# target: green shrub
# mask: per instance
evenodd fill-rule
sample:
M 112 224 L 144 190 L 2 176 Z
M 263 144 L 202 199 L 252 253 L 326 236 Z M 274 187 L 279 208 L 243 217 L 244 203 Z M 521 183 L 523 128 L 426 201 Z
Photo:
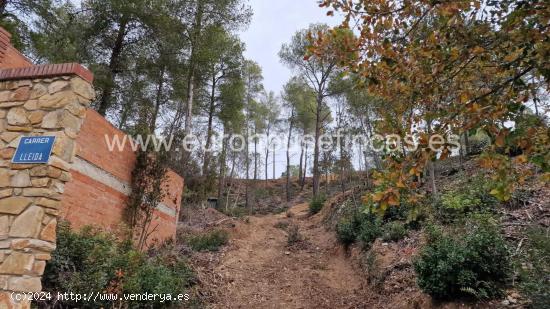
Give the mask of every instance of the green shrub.
M 336 236 L 339 241 L 346 246 L 347 246 L 359 239 L 364 249 L 369 248 L 372 243 L 378 237 L 382 235 L 381 221 L 377 216 L 371 213 L 356 212 L 349 218 L 345 218 L 340 220 L 336 227 Z
M 381 222 L 377 217 L 373 215 L 368 215 L 370 216 L 365 216 L 361 222 L 360 228 L 358 233 L 357 238 L 361 243 L 364 249 L 368 249 L 373 242 L 380 236 L 382 235 L 382 231 Z
M 320 195 L 316 197 L 313 197 L 309 204 L 309 213 L 313 215 L 314 214 L 318 213 L 322 208 L 326 199 L 324 195 Z
M 384 225 L 383 230 L 382 239 L 385 241 L 398 241 L 406 237 L 408 233 L 408 232 L 404 224 L 399 222 L 391 222 Z
M 505 242 L 494 225 L 485 221 L 469 222 L 464 231 L 456 232 L 452 235 L 432 231 L 429 243 L 422 251 L 414 263 L 414 267 L 417 277 L 419 287 L 425 292 L 436 298 L 451 299 L 466 296 L 477 298 L 489 298 L 501 295 L 503 286 L 510 272 L 509 255 Z
M 401 203 L 400 205 L 396 206 L 392 206 L 388 207 L 384 213 L 384 218 L 383 218 L 385 222 L 400 220 L 406 220 L 408 217 L 409 208 L 407 204 Z
M 357 232 L 356 228 L 351 220 L 341 220 L 336 226 L 336 232 L 338 241 L 344 245 L 347 246 L 351 245 L 355 241 L 357 236 Z
M 483 178 L 479 177 L 472 180 L 459 186 L 459 189 L 449 191 L 442 194 L 440 200 L 435 203 L 437 215 L 439 219 L 445 222 L 448 222 L 463 218 L 469 213 L 476 212 L 493 212 L 498 202 L 493 196 L 489 194 L 490 190 L 490 184 Z
M 528 297 L 531 302 L 531 308 L 550 308 L 550 245 L 550 239 L 548 230 L 540 227 L 529 228 L 527 233 L 528 239 L 526 254 L 520 256 L 520 261 L 523 266 L 520 273 L 520 289 L 523 294 Z
M 228 233 L 224 230 L 214 230 L 212 231 L 206 232 L 202 234 L 194 235 L 189 237 L 187 241 L 189 245 L 193 250 L 198 251 L 216 251 L 223 245 L 227 244 L 229 237 Z
M 71 292 L 80 294 L 91 293 L 148 293 L 175 294 L 186 293 L 186 289 L 194 283 L 194 275 L 184 259 L 177 254 L 166 260 L 158 251 L 155 255 L 149 256 L 135 250 L 130 242 L 121 242 L 110 234 L 91 227 L 84 227 L 79 232 L 72 231 L 67 223 L 60 222 L 57 231 L 57 248 L 52 253 L 52 259 L 47 263 L 43 278 L 43 289 L 52 293 L 61 292 Z M 72 308 L 79 307 L 95 308 L 110 307 L 112 303 L 105 301 L 75 302 L 68 300 L 56 300 L 55 306 Z M 139 302 L 135 301 L 122 301 L 122 307 L 141 308 L 153 307 L 158 308 L 173 306 L 173 301 L 162 302 L 158 301 Z M 40 303 L 47 307 L 55 304 Z

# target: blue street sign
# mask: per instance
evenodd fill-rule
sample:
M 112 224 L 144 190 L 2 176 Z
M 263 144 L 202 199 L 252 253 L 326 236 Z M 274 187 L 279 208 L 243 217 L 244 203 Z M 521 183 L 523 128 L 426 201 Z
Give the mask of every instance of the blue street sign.
M 12 163 L 29 164 L 48 163 L 55 139 L 55 136 L 33 136 L 31 137 L 21 137 L 20 141 L 15 153 L 14 157 L 12 159 Z

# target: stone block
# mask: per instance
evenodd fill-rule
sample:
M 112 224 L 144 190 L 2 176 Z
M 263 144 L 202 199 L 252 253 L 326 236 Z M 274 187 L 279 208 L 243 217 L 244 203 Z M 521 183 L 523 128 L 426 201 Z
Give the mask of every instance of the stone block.
M 55 109 L 63 107 L 69 104 L 78 100 L 75 94 L 72 91 L 68 90 L 66 91 L 62 91 L 52 94 L 48 94 L 41 96 L 38 100 L 38 104 L 40 108 L 49 109 Z
M 43 208 L 36 206 L 31 206 L 22 213 L 17 217 L 16 217 L 11 226 L 9 234 L 10 237 L 27 237 L 36 238 L 40 231 L 42 219 L 44 212 Z
M 19 126 L 9 125 L 5 128 L 9 131 L 16 132 L 30 132 L 34 129 L 30 126 Z
M 1 199 L 11 196 L 13 193 L 13 189 L 0 189 L 0 199 Z
M 4 102 L 0 103 L 0 108 L 7 108 L 21 106 L 25 104 L 25 102 L 23 101 L 11 101 L 9 102 Z
M 31 181 L 33 187 L 43 188 L 48 186 L 50 183 L 50 178 L 44 177 L 42 178 L 32 178 Z
M 33 111 L 28 114 L 28 120 L 29 120 L 31 124 L 36 124 L 41 123 L 43 119 L 46 112 L 38 110 L 34 111 Z
M 48 208 L 57 209 L 59 208 L 60 204 L 60 202 L 52 199 L 44 198 L 40 197 L 42 198 L 38 198 L 35 202 L 36 205 Z
M 81 125 L 81 120 L 77 117 L 72 114 L 67 110 L 58 110 L 47 113 L 43 118 L 42 123 L 42 128 L 47 129 L 72 128 L 78 131 Z
M 72 90 L 77 94 L 90 101 L 94 99 L 95 95 L 95 93 L 91 84 L 86 81 L 85 81 L 79 77 L 75 77 L 70 80 Z
M 40 276 L 43 274 L 45 269 L 46 263 L 45 261 L 35 261 L 34 265 L 33 266 L 32 272 L 37 275 Z
M 40 251 L 45 252 L 50 252 L 54 250 L 55 250 L 55 244 L 45 241 L 37 239 L 17 239 L 12 241 L 11 246 L 12 250 L 21 250 L 26 248 Z
M 66 89 L 69 87 L 69 82 L 64 80 L 59 80 L 52 82 L 48 87 L 48 92 L 49 94 L 53 94 Z
M 9 143 L 15 140 L 20 134 L 19 134 L 15 132 L 4 132 L 0 134 L 0 139 L 1 139 L 6 142 Z
M 21 292 L 40 292 L 42 288 L 40 278 L 38 277 L 13 277 L 9 278 L 8 285 L 8 289 L 12 291 Z
M 0 215 L 0 240 L 5 239 L 8 237 L 9 231 L 9 216 L 5 215 Z
M 70 113 L 80 118 L 83 118 L 86 114 L 86 109 L 84 106 L 77 102 L 73 102 L 65 107 Z
M 31 185 L 31 181 L 30 177 L 29 172 L 28 170 L 21 170 L 11 177 L 11 186 L 21 188 L 26 187 L 30 187 Z
M 0 158 L 5 159 L 11 159 L 13 156 L 15 152 L 15 149 L 13 148 L 3 148 L 5 149 L 0 149 Z
M 37 83 L 35 84 L 34 84 L 30 92 L 30 99 L 36 99 L 48 93 L 48 89 L 45 84 Z
M 9 110 L 7 116 L 7 120 L 9 125 L 16 126 L 24 126 L 30 123 L 29 119 L 28 119 L 26 110 L 24 108 L 18 107 L 14 107 Z
M 23 106 L 26 110 L 33 111 L 38 109 L 39 108 L 38 104 L 38 100 L 34 99 L 36 100 L 28 100 Z
M 25 208 L 31 204 L 32 200 L 28 198 L 24 197 L 16 196 L 12 196 L 14 197 L 11 197 L 0 199 L 0 213 L 19 215 Z
M 29 99 L 30 95 L 30 87 L 24 86 L 26 87 L 20 87 L 16 90 L 13 93 L 11 99 L 13 101 L 25 101 Z
M 34 262 L 34 255 L 29 253 L 24 253 L 13 251 L 4 261 L 0 266 L 0 274 L 8 274 L 21 275 L 26 274 L 32 271 L 33 266 Z
M 9 171 L 5 169 L 0 169 L 0 188 L 10 187 L 10 178 L 11 177 Z
M 54 217 L 42 230 L 40 234 L 40 239 L 51 242 L 55 242 L 56 238 L 56 231 L 57 221 Z

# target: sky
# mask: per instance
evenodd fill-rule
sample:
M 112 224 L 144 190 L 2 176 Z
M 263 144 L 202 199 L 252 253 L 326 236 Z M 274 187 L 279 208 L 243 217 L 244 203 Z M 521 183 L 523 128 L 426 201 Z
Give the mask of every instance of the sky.
M 264 86 L 267 91 L 274 91 L 276 95 L 280 95 L 284 84 L 292 77 L 292 71 L 279 62 L 278 53 L 283 43 L 288 43 L 295 32 L 308 27 L 312 23 L 325 23 L 332 26 L 338 25 L 338 18 L 326 16 L 327 9 L 318 7 L 317 0 L 248 0 L 253 12 L 253 16 L 249 27 L 239 34 L 241 39 L 246 45 L 245 57 L 255 61 L 261 66 L 264 79 Z M 280 177 L 281 173 L 286 170 L 286 150 L 276 150 L 276 177 Z M 291 147 L 291 164 L 299 164 L 299 147 Z M 270 179 L 272 177 L 272 162 L 270 157 L 268 165 Z M 308 162 L 308 170 L 312 163 Z M 260 174 L 263 179 L 263 170 Z
M 246 47 L 245 56 L 259 63 L 263 70 L 264 84 L 266 90 L 280 94 L 282 87 L 291 76 L 292 72 L 279 62 L 278 53 L 283 43 L 287 43 L 296 31 L 307 27 L 312 23 L 325 23 L 331 25 L 337 25 L 338 21 L 337 17 L 330 17 L 326 16 L 327 9 L 318 7 L 317 0 L 249 0 L 249 4 L 254 12 L 251 23 L 248 29 L 240 34 L 241 40 L 245 41 Z

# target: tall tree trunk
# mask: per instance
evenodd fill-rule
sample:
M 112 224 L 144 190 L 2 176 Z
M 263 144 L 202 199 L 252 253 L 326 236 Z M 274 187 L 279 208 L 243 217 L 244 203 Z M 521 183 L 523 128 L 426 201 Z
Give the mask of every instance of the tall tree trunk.
M 197 0 L 197 10 L 195 14 L 195 18 L 192 31 L 191 51 L 188 76 L 187 77 L 187 92 L 186 101 L 185 124 L 184 132 L 186 136 L 191 133 L 192 127 L 192 115 L 193 105 L 194 91 L 195 77 L 196 57 L 200 44 L 199 40 L 201 35 L 203 14 L 203 1 Z
M 290 148 L 291 140 L 293 125 L 293 121 L 291 120 L 289 124 L 289 132 L 287 142 L 286 159 L 287 163 L 286 170 L 286 194 L 287 202 L 290 201 L 291 196 L 290 187 L 290 176 L 291 178 L 290 171 Z M 292 119 L 294 114 L 292 111 L 291 118 Z M 301 157 L 300 159 L 300 170 L 301 168 Z
M 257 147 L 258 141 L 256 137 L 255 137 L 254 140 L 254 171 L 253 176 L 254 180 L 257 180 L 258 161 L 258 156 Z M 255 127 L 255 129 L 254 132 L 256 136 L 257 132 Z
M 234 152 L 232 158 L 232 163 L 229 178 L 229 184 L 226 195 L 226 212 L 228 209 L 230 193 L 231 188 L 233 184 L 234 174 L 236 159 L 236 155 Z
M 203 162 L 202 172 L 203 176 L 208 176 L 209 172 L 211 145 L 211 141 L 213 133 L 213 121 L 215 109 L 215 100 L 216 78 L 214 74 L 212 81 L 212 84 L 209 103 L 208 118 L 207 132 L 205 150 Z
M 319 184 L 320 177 L 319 162 L 319 138 L 321 134 L 321 124 L 322 98 L 319 92 L 317 99 L 316 115 L 315 128 L 315 138 L 314 151 L 313 174 L 313 196 L 318 198 L 319 192 Z
M 303 165 L 304 149 L 304 145 L 305 144 L 301 143 L 301 149 L 299 165 L 298 180 L 301 184 L 302 181 L 303 175 Z
M 371 139 L 372 141 L 373 133 L 371 122 L 367 111 L 366 120 L 366 125 L 369 136 Z M 375 151 L 373 151 L 373 156 L 375 163 L 375 165 L 377 169 L 381 169 L 382 167 L 381 158 L 380 160 L 379 154 Z
M 275 174 L 276 173 L 275 164 L 276 160 L 275 162 L 275 144 L 273 144 L 272 147 L 272 178 L 275 180 L 277 178 Z
M 226 163 L 227 149 L 227 140 L 225 137 L 222 142 L 222 150 L 220 156 L 219 174 L 218 179 L 218 195 L 217 193 L 218 206 L 220 206 L 220 203 L 222 199 L 223 190 L 225 182 Z M 224 129 L 223 136 L 225 136 L 225 126 Z
M 267 188 L 268 180 L 268 163 L 269 151 L 270 151 L 269 147 L 269 143 L 266 144 L 265 161 L 265 183 Z M 267 138 L 269 141 L 269 130 L 268 132 Z
M 246 171 L 245 188 L 245 207 L 248 208 L 250 213 L 252 213 L 252 208 L 250 203 L 249 202 L 249 179 L 250 177 L 249 172 L 250 168 L 249 147 L 249 140 L 248 125 L 249 121 L 248 116 L 249 113 L 247 112 L 246 126 L 245 133 L 245 167 Z
M 103 116 L 105 116 L 107 111 L 110 106 L 111 97 L 114 89 L 115 80 L 119 67 L 119 63 L 121 54 L 123 49 L 126 32 L 127 25 L 128 21 L 123 17 L 121 20 L 117 33 L 117 36 L 111 51 L 111 55 L 109 63 L 108 76 L 108 82 L 103 90 L 100 103 L 98 109 L 98 113 Z
M 162 97 L 164 82 L 164 66 L 162 66 L 160 71 L 159 74 L 159 78 L 157 91 L 154 109 L 153 113 L 149 127 L 152 135 L 153 134 L 154 134 L 156 127 L 156 121 L 158 117 L 159 110 L 162 103 Z
M 6 7 L 8 3 L 8 0 L 1 0 L 0 3 L 0 17 L 4 17 L 3 16 L 5 12 Z
M 305 148 L 304 163 L 304 170 L 302 174 L 301 185 L 301 190 L 303 190 L 305 185 L 307 173 L 307 159 L 308 147 L 307 143 Z
M 347 154 L 345 153 L 344 144 L 345 142 L 340 141 L 340 184 L 342 193 L 346 192 L 345 191 L 345 177 L 344 164 L 344 160 L 347 160 Z

